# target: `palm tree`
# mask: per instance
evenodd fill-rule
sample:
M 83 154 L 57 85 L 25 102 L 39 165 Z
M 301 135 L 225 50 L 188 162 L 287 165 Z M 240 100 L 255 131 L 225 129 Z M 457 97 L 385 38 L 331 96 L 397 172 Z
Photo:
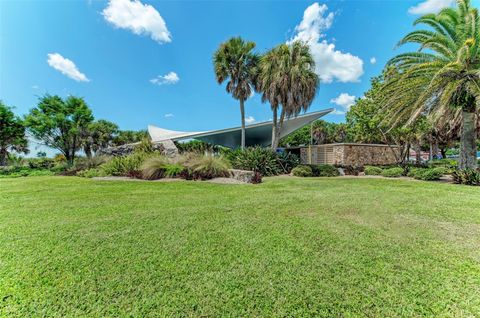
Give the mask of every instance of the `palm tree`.
M 213 59 L 215 73 L 217 82 L 221 85 L 224 81 L 228 80 L 226 87 L 227 92 L 240 102 L 241 122 L 241 148 L 245 148 L 245 117 L 244 102 L 251 96 L 254 87 L 256 68 L 259 57 L 252 51 L 256 46 L 254 42 L 246 41 L 239 37 L 234 37 L 221 44 L 215 53 Z
M 407 124 L 413 123 L 417 118 L 424 114 L 432 116 L 453 114 L 452 107 L 461 110 L 462 131 L 459 168 L 476 168 L 476 143 L 475 118 L 480 100 L 480 41 L 479 37 L 480 27 L 479 17 L 477 9 L 471 7 L 470 0 L 457 0 L 457 7 L 444 9 L 437 14 L 426 14 L 415 21 L 415 25 L 420 24 L 429 26 L 431 30 L 416 30 L 406 35 L 398 44 L 413 43 L 421 44 L 419 51 L 401 54 L 389 61 L 387 67 L 393 66 L 398 73 L 387 80 L 384 90 L 384 105 L 389 117 L 394 119 L 396 123 L 407 120 Z
M 303 42 L 296 41 L 290 44 L 282 44 L 274 48 L 268 52 L 261 58 L 257 83 L 257 90 L 262 91 L 262 102 L 269 101 L 273 114 L 272 139 L 272 149 L 278 148 L 279 139 L 284 119 L 292 116 L 296 116 L 302 111 L 306 111 L 310 106 L 315 96 L 319 82 L 318 75 L 314 72 L 315 68 L 315 63 L 313 58 L 309 51 L 309 47 Z M 278 116 L 278 111 L 281 106 L 280 118 Z

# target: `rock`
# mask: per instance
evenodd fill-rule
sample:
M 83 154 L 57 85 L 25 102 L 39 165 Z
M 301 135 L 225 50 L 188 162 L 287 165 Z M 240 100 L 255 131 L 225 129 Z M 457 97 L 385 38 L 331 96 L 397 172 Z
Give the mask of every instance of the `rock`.
M 229 171 L 231 178 L 232 178 L 239 181 L 247 183 L 253 183 L 253 181 L 255 174 L 253 171 L 242 170 L 236 169 L 229 169 Z
M 130 144 L 121 145 L 116 147 L 109 147 L 98 151 L 96 155 L 119 156 L 125 156 L 130 154 L 134 152 L 136 147 L 141 143 L 134 143 Z M 164 155 L 168 157 L 174 157 L 178 154 L 178 150 L 174 143 L 170 140 L 160 142 L 152 143 L 152 147 L 154 151 L 157 151 Z
M 338 168 L 339 175 L 341 176 L 345 176 L 345 174 L 344 169 L 340 167 L 341 168 Z

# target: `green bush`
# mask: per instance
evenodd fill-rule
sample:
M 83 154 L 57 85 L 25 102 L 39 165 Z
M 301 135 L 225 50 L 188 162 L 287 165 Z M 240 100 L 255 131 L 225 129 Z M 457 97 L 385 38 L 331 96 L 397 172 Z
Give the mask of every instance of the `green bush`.
M 32 176 L 47 176 L 54 175 L 54 172 L 51 171 L 47 169 L 33 169 L 29 167 L 25 166 L 8 166 L 10 167 L 5 167 L 0 169 L 0 178 L 14 178 Z
M 452 173 L 452 175 L 454 183 L 468 185 L 476 186 L 480 186 L 480 173 L 478 170 L 470 169 L 463 169 L 461 170 L 457 170 Z
M 180 176 L 185 169 L 186 168 L 177 163 L 169 163 L 165 165 L 165 177 L 170 178 L 174 178 Z
M 313 176 L 318 177 L 332 177 L 339 176 L 339 172 L 337 168 L 331 165 L 325 164 L 321 164 L 323 165 L 310 165 L 310 166 L 312 170 Z
M 365 175 L 381 175 L 383 170 L 382 168 L 374 166 L 365 166 L 364 171 Z
M 438 168 L 423 169 L 419 169 L 414 173 L 413 177 L 419 180 L 430 181 L 439 180 L 444 174 L 444 168 L 440 167 Z
M 152 157 L 145 160 L 142 164 L 140 168 L 143 178 L 150 180 L 160 179 L 165 177 L 165 165 L 169 163 L 168 162 L 167 158 L 160 156 L 155 156 L 157 157 Z
M 298 166 L 294 168 L 291 170 L 292 175 L 299 177 L 313 177 L 313 175 L 312 168 L 309 166 Z
M 187 174 L 183 174 L 187 179 L 191 178 L 195 180 L 205 180 L 220 177 L 229 177 L 230 175 L 228 169 L 230 168 L 230 164 L 227 160 L 222 157 L 216 157 L 212 155 L 207 155 L 195 158 L 189 162 L 186 170 Z
M 93 168 L 89 169 L 78 171 L 76 175 L 80 177 L 91 178 L 98 177 L 102 177 L 106 176 L 105 172 L 101 169 L 97 168 Z
M 228 157 L 234 168 L 238 169 L 247 170 L 258 172 L 264 176 L 268 176 L 277 175 L 283 171 L 280 165 L 277 154 L 273 150 L 269 148 L 255 147 L 250 147 L 243 150 L 237 150 L 231 153 Z
M 425 168 L 411 167 L 413 168 L 410 168 L 407 174 L 408 177 L 415 178 L 415 176 L 418 174 L 420 174 L 425 170 L 427 169 Z
M 383 170 L 381 174 L 383 177 L 392 178 L 397 178 L 402 176 L 404 172 L 404 169 L 399 167 L 393 167 L 395 168 L 391 168 Z
M 106 175 L 113 176 L 120 176 L 137 177 L 141 176 L 140 168 L 144 161 L 152 155 L 142 152 L 136 152 L 130 155 L 121 157 L 116 157 L 102 165 L 101 168 Z
M 429 166 L 434 167 L 442 166 L 450 168 L 455 168 L 459 165 L 458 164 L 457 160 L 453 159 L 443 158 L 445 159 L 439 159 L 433 160 L 429 162 L 428 163 Z
M 54 159 L 42 157 L 43 158 L 32 158 L 28 159 L 28 164 L 31 169 L 48 169 L 52 168 L 55 164 L 55 163 Z
M 292 169 L 296 167 L 300 164 L 300 160 L 298 156 L 292 153 L 286 152 L 284 152 L 286 151 L 282 152 L 277 155 L 279 164 L 284 173 L 289 173 L 293 170 Z

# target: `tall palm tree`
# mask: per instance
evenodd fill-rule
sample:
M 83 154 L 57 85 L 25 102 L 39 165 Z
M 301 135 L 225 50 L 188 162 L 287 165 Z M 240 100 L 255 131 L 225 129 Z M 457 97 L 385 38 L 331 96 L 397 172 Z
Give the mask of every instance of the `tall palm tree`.
M 251 95 L 253 91 L 256 74 L 256 68 L 259 58 L 253 51 L 256 46 L 254 42 L 246 41 L 239 37 L 234 37 L 220 45 L 218 49 L 214 54 L 213 60 L 215 73 L 217 82 L 220 84 L 228 80 L 226 87 L 227 92 L 240 102 L 241 122 L 241 148 L 245 148 L 245 116 L 244 103 Z
M 274 48 L 261 57 L 257 85 L 257 90 L 262 91 L 262 102 L 269 101 L 273 114 L 272 141 L 272 149 L 278 148 L 279 139 L 284 119 L 292 116 L 296 116 L 302 111 L 306 111 L 312 103 L 319 85 L 319 80 L 318 75 L 314 72 L 315 68 L 315 63 L 308 46 L 305 43 L 298 41 L 288 44 L 282 44 Z M 280 117 L 278 117 L 278 111 L 281 107 Z
M 400 41 L 399 45 L 410 43 L 420 44 L 420 51 L 401 54 L 389 61 L 388 67 L 393 66 L 399 73 L 387 80 L 384 90 L 384 106 L 390 117 L 397 122 L 406 121 L 412 124 L 420 115 L 445 115 L 452 114 L 451 108 L 461 109 L 462 129 L 459 168 L 473 168 L 477 167 L 476 158 L 476 146 L 475 115 L 478 111 L 480 99 L 480 24 L 478 10 L 472 7 L 469 0 L 457 0 L 457 8 L 445 8 L 437 14 L 426 14 L 415 21 L 415 25 L 419 24 L 430 26 L 430 30 L 417 30 L 408 34 Z

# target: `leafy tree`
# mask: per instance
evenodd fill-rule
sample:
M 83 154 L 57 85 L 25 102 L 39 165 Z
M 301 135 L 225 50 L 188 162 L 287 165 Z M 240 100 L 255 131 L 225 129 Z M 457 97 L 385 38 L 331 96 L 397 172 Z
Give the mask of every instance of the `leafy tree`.
M 457 0 L 457 8 L 445 8 L 437 14 L 426 14 L 415 21 L 415 25 L 420 24 L 428 26 L 430 30 L 420 29 L 407 34 L 398 44 L 402 45 L 408 43 L 416 43 L 420 45 L 419 51 L 401 54 L 389 61 L 388 66 L 394 66 L 398 74 L 388 79 L 389 84 L 385 86 L 385 109 L 394 122 L 400 122 L 408 120 L 407 124 L 414 122 L 416 118 L 424 114 L 448 114 L 450 109 L 454 108 L 461 109 L 461 116 L 462 124 L 460 157 L 459 168 L 476 168 L 476 140 L 475 117 L 480 99 L 480 83 L 479 78 L 480 58 L 480 26 L 478 10 L 472 7 L 469 0 Z
M 117 125 L 113 123 L 106 120 L 99 120 L 93 122 L 89 124 L 84 132 L 83 149 L 88 158 L 92 157 L 92 152 L 96 152 L 101 149 L 109 147 L 111 145 L 119 130 Z
M 323 144 L 347 142 L 350 141 L 346 124 L 342 123 L 330 123 L 323 120 L 317 120 L 310 125 L 302 127 L 289 135 L 281 139 L 280 144 L 282 146 L 296 146 L 314 144 L 314 145 Z
M 272 143 L 272 148 L 277 148 L 279 143 L 279 139 L 285 117 L 297 116 L 302 111 L 306 111 L 310 106 L 316 94 L 319 83 L 318 75 L 314 72 L 315 68 L 315 63 L 313 58 L 309 51 L 309 47 L 304 43 L 297 41 L 290 44 L 282 44 L 274 48 L 268 52 L 261 58 L 257 84 L 257 89 L 262 92 L 262 102 L 269 102 L 273 112 Z M 281 107 L 280 117 L 277 115 Z
M 86 103 L 83 98 L 70 96 L 64 100 L 60 97 L 55 95 L 53 96 L 47 94 L 39 99 L 37 107 L 32 109 L 26 117 L 25 121 L 29 131 L 34 137 L 45 145 L 52 148 L 58 149 L 66 158 L 68 163 L 72 164 L 74 160 L 76 152 L 80 149 L 83 143 L 82 137 L 89 124 L 94 120 L 92 112 Z
M 258 56 L 253 51 L 256 43 L 248 41 L 248 43 L 239 37 L 234 37 L 221 44 L 217 51 L 215 52 L 213 60 L 215 73 L 217 82 L 221 85 L 224 81 L 228 81 L 226 87 L 227 92 L 232 94 L 233 98 L 239 100 L 240 104 L 241 122 L 241 148 L 245 148 L 245 116 L 244 103 L 249 97 L 252 94 L 256 75 L 255 74 L 258 61 Z
M 147 131 L 145 130 L 136 131 L 130 130 L 120 130 L 114 137 L 112 141 L 112 146 L 118 146 L 126 144 L 136 143 L 141 141 L 149 136 Z
M 14 151 L 19 152 L 28 153 L 28 141 L 25 134 L 25 129 L 23 121 L 17 116 L 12 112 L 11 108 L 7 106 L 0 100 L 0 166 L 6 165 L 9 154 L 9 152 Z

